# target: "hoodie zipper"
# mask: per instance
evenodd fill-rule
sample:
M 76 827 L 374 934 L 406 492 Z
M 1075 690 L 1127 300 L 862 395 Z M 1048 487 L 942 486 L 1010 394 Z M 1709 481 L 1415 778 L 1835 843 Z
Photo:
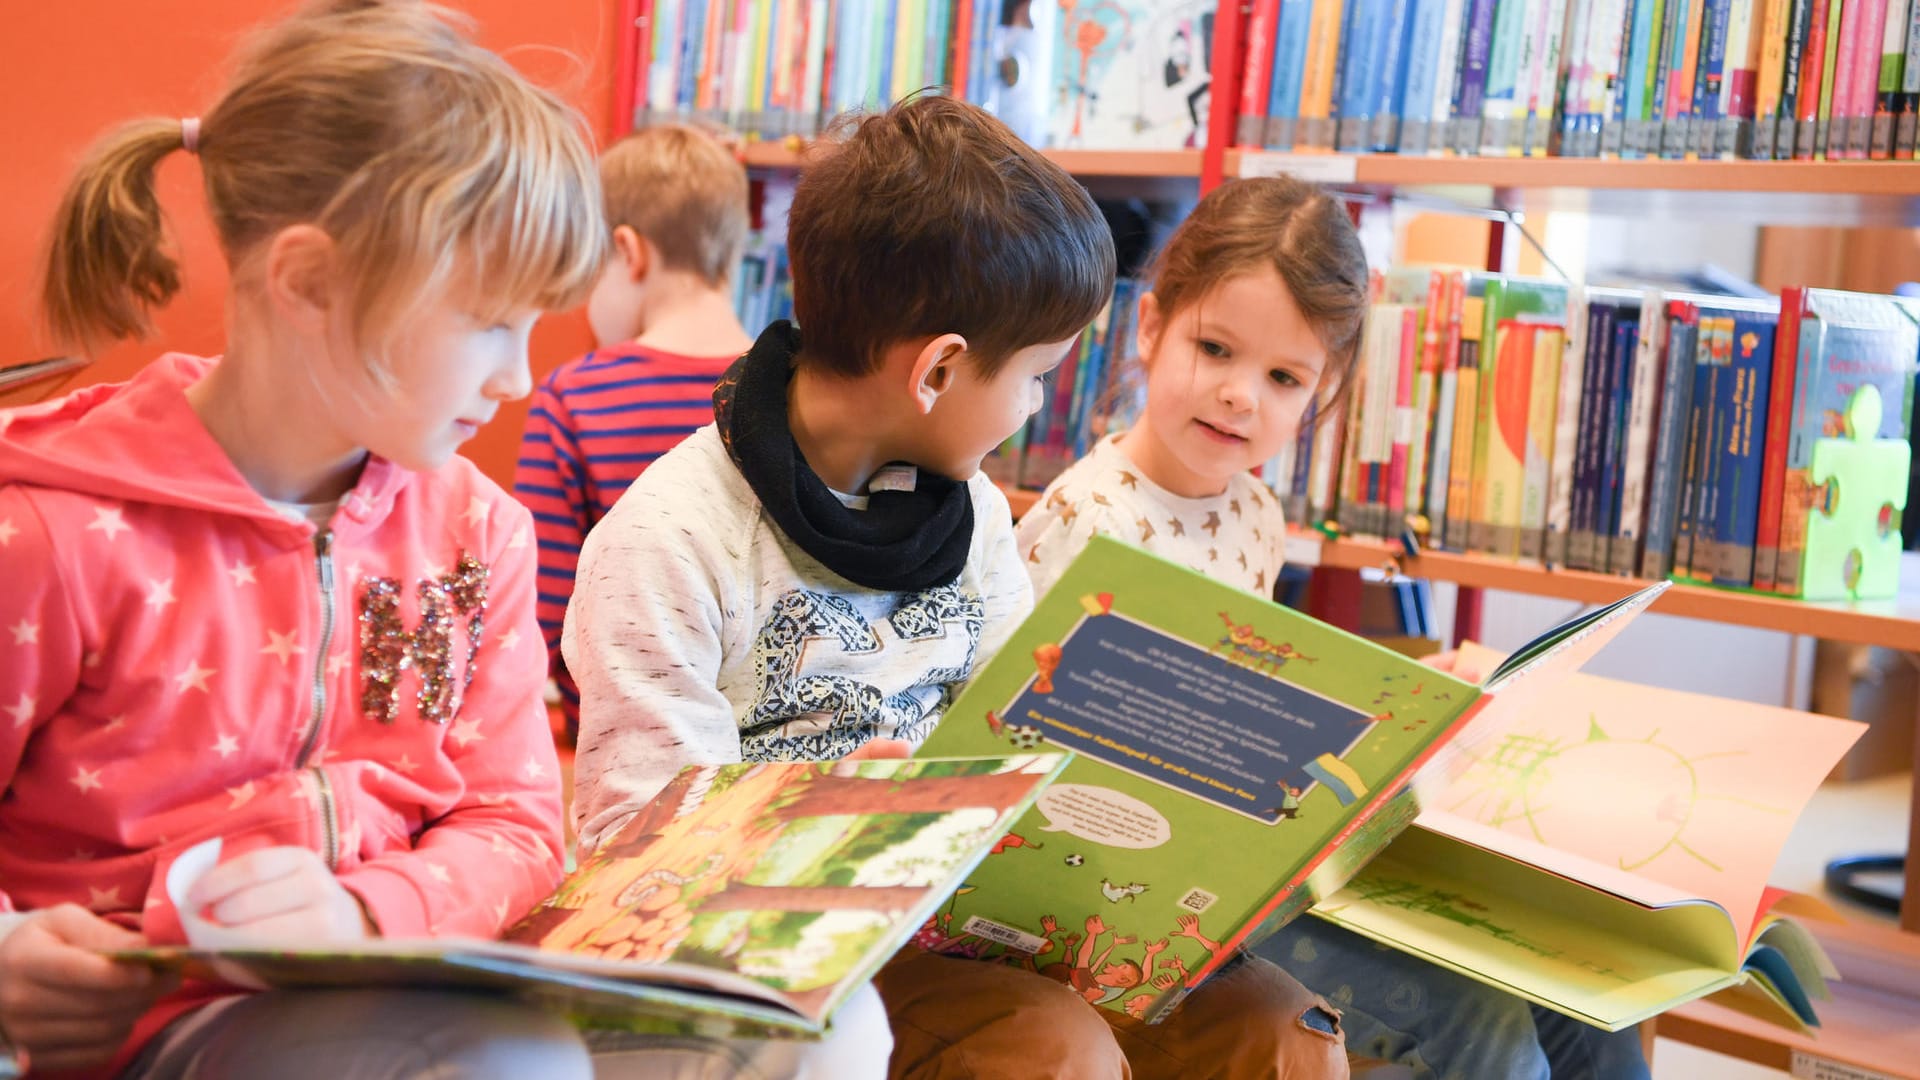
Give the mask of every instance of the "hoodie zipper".
M 309 727 L 297 758 L 296 767 L 305 768 L 314 779 L 324 834 L 326 862 L 329 868 L 337 870 L 339 856 L 337 811 L 330 781 L 321 766 L 307 764 L 315 750 L 325 715 L 326 701 L 326 670 L 335 618 L 334 576 L 332 548 L 333 536 L 331 530 L 323 530 L 315 535 L 316 564 L 322 609 L 322 631 L 315 663 L 311 700 L 312 709 Z

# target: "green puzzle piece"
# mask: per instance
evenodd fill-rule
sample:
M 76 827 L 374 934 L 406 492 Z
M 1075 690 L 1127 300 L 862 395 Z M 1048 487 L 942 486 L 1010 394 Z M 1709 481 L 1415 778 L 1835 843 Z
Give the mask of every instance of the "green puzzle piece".
M 1847 438 L 1815 440 L 1812 450 L 1809 477 L 1814 485 L 1824 485 L 1825 500 L 1817 499 L 1808 520 L 1802 576 L 1805 599 L 1886 599 L 1897 595 L 1902 546 L 1897 520 L 1890 512 L 1905 509 L 1909 477 L 1911 447 L 1906 440 L 1874 439 L 1882 418 L 1882 403 L 1878 389 L 1870 385 L 1859 387 L 1847 405 Z

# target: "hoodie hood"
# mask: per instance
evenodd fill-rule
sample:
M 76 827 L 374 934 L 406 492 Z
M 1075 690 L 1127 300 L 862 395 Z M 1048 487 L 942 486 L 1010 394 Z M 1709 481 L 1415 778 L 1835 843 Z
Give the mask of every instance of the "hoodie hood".
M 209 372 L 219 360 L 173 353 L 161 356 L 126 383 L 92 385 L 53 401 L 0 413 L 0 484 L 21 483 L 60 489 L 122 501 L 153 504 L 247 519 L 284 543 L 305 543 L 315 531 L 311 524 L 292 521 L 275 510 L 248 483 L 209 432 L 185 396 L 186 389 Z M 355 488 L 342 501 L 335 528 L 376 525 L 389 509 L 409 474 L 381 458 L 371 456 Z

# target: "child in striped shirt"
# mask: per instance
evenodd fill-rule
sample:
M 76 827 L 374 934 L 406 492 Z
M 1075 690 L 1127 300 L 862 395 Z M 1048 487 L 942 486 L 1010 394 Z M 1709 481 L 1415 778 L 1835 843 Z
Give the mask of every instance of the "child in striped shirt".
M 556 368 L 538 388 L 531 406 L 515 477 L 515 495 L 533 511 L 538 549 L 538 615 L 570 738 L 578 727 L 578 693 L 559 656 L 562 626 L 584 537 L 648 465 L 713 418 L 712 391 L 723 371 L 753 343 L 733 311 L 730 279 L 740 259 L 749 225 L 746 171 L 714 137 L 690 127 L 664 125 L 643 129 L 615 143 L 600 160 L 600 171 L 613 252 L 590 298 L 587 314 L 599 348 Z

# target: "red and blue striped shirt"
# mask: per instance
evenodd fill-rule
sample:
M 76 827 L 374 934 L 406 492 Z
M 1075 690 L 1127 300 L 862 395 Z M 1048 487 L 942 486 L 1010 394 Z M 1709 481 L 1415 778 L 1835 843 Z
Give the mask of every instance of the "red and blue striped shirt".
M 606 514 L 634 479 L 659 457 L 713 419 L 712 390 L 735 357 L 687 357 L 628 343 L 595 351 L 553 370 L 534 394 L 513 482 L 516 496 L 533 512 L 538 550 L 537 612 L 570 731 L 578 727 L 578 693 L 560 661 L 560 641 L 566 607 L 573 589 L 580 551 L 587 532 Z

